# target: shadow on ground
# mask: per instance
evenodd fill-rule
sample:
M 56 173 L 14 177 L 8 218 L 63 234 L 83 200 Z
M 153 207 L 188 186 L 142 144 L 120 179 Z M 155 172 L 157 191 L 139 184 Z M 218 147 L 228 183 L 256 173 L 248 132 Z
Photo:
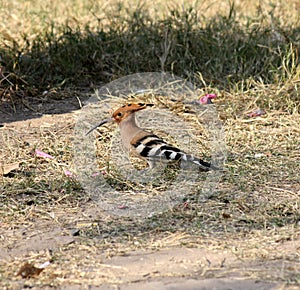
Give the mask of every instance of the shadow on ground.
M 234 84 L 242 83 L 249 79 L 269 83 L 280 80 L 295 69 L 291 60 L 299 54 L 299 38 L 300 28 L 258 24 L 259 20 L 263 23 L 264 16 L 260 15 L 244 24 L 239 23 L 232 7 L 228 16 L 218 16 L 207 19 L 196 11 L 190 10 L 170 14 L 167 18 L 155 21 L 142 9 L 133 12 L 122 19 L 119 14 L 120 23 L 105 27 L 100 21 L 98 29 L 61 27 L 55 27 L 57 34 L 46 32 L 32 40 L 25 39 L 25 48 L 17 44 L 0 48 L 0 108 L 2 117 L 0 123 L 37 117 L 41 114 L 59 114 L 80 108 L 80 100 L 93 93 L 96 88 L 119 77 L 139 72 L 169 71 L 178 76 L 189 80 L 199 86 L 211 86 L 220 90 L 227 90 Z

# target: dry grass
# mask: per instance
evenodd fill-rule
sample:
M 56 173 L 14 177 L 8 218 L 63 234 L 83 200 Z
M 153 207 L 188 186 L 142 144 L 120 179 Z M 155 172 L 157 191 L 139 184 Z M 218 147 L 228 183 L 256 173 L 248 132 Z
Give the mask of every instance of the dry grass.
M 94 269 L 106 268 L 104 261 L 107 257 L 125 254 L 131 251 L 179 246 L 206 248 L 212 251 L 229 251 L 243 261 L 259 259 L 263 261 L 283 260 L 292 265 L 284 274 L 283 278 L 257 268 L 251 269 L 253 278 L 271 281 L 285 281 L 292 284 L 299 282 L 295 267 L 299 261 L 299 252 L 276 252 L 277 246 L 288 241 L 298 244 L 299 238 L 299 128 L 300 117 L 298 113 L 288 114 L 282 111 L 268 110 L 266 116 L 250 119 L 240 112 L 238 117 L 230 117 L 236 104 L 234 101 L 223 111 L 229 155 L 225 173 L 218 189 L 219 195 L 199 204 L 192 193 L 187 196 L 188 206 L 181 205 L 163 214 L 141 221 L 124 218 L 121 220 L 91 211 L 96 206 L 88 201 L 76 181 L 68 178 L 63 174 L 63 169 L 71 163 L 72 134 L 67 132 L 73 123 L 67 124 L 63 121 L 58 125 L 41 128 L 39 123 L 18 130 L 18 126 L 10 125 L 2 136 L 6 146 L 1 153 L 9 163 L 20 162 L 20 169 L 2 178 L 4 187 L 1 197 L 1 212 L 4 244 L 17 252 L 2 269 L 3 285 L 13 285 L 20 279 L 14 275 L 24 261 L 33 262 L 37 265 L 50 259 L 53 264 L 38 278 L 25 281 L 25 285 L 61 285 L 91 283 L 96 285 L 100 283 L 119 283 L 111 268 L 109 272 L 100 277 L 94 272 L 85 272 L 92 261 Z M 80 231 L 80 237 L 75 239 L 75 243 L 62 246 L 50 252 L 43 250 L 26 253 L 24 249 L 18 249 L 22 235 L 43 235 L 45 225 L 62 228 L 62 232 L 68 229 L 76 229 Z M 54 162 L 32 156 L 32 152 L 36 147 L 57 157 Z M 212 276 L 217 277 L 223 272 L 219 267 L 214 274 L 208 273 L 202 278 Z M 228 274 L 236 270 L 226 268 Z M 14 228 L 15 235 L 7 234 Z M 220 106 L 224 103 L 223 99 L 218 99 Z
M 8 123 L 1 129 L 0 142 L 1 173 L 0 180 L 0 240 L 3 245 L 0 256 L 0 285 L 5 289 L 60 287 L 64 285 L 99 285 L 103 283 L 122 284 L 120 269 L 107 263 L 107 258 L 126 255 L 132 251 L 159 250 L 170 247 L 199 248 L 214 253 L 230 254 L 242 262 L 242 275 L 265 281 L 282 282 L 285 288 L 299 285 L 300 194 L 299 69 L 298 55 L 299 49 L 299 1 L 278 1 L 270 6 L 262 0 L 259 5 L 250 1 L 237 1 L 231 11 L 235 16 L 228 16 L 229 6 L 222 3 L 219 16 L 214 13 L 217 4 L 209 1 L 201 2 L 203 26 L 196 26 L 196 21 L 183 17 L 194 14 L 194 9 L 187 13 L 173 3 L 155 5 L 142 23 L 129 33 L 117 34 L 138 24 L 144 12 L 138 11 L 135 18 L 122 6 L 76 1 L 53 2 L 51 6 L 39 1 L 21 6 L 19 1 L 3 1 L 0 11 L 3 20 L 0 29 L 3 39 L 0 45 L 0 77 L 1 111 L 12 120 L 14 115 L 31 114 L 32 119 Z M 224 125 L 228 157 L 222 179 L 218 186 L 218 194 L 199 204 L 196 192 L 188 194 L 181 204 L 166 212 L 141 220 L 113 217 L 102 212 L 98 205 L 93 203 L 75 178 L 65 176 L 65 170 L 72 167 L 74 114 L 48 115 L 39 118 L 31 112 L 47 112 L 48 107 L 74 94 L 81 100 L 87 98 L 76 85 L 84 86 L 85 92 L 102 83 L 136 71 L 159 70 L 163 67 L 196 82 L 204 93 L 213 91 L 219 95 L 215 103 Z M 23 279 L 15 275 L 26 260 L 38 265 L 46 261 L 52 262 L 39 276 L 31 279 Z M 231 267 L 219 265 L 206 271 L 204 266 L 200 278 L 229 276 L 241 269 L 241 265 L 233 263 Z M 171 110 L 180 117 L 185 116 L 193 128 L 196 124 L 190 115 L 184 115 L 183 106 L 151 98 L 158 108 Z M 191 42 L 200 32 L 206 36 L 201 40 L 210 62 L 198 64 L 192 60 L 200 58 Z M 80 62 L 90 57 L 99 43 L 94 38 L 100 31 L 106 40 L 101 47 L 109 46 L 112 53 L 105 50 L 99 59 L 93 57 L 88 63 Z M 168 48 L 164 32 L 158 28 L 168 20 L 172 34 L 171 47 L 165 64 L 159 59 Z M 162 37 L 154 46 L 158 51 L 144 52 L 150 34 L 155 32 Z M 225 23 L 235 37 L 217 44 L 225 47 L 220 53 L 215 42 L 229 36 L 220 24 Z M 77 62 L 61 62 L 64 57 L 75 51 L 83 51 Z M 244 47 L 243 37 L 248 41 L 249 46 L 236 52 L 237 61 L 233 63 L 230 53 L 234 47 Z M 263 116 L 250 118 L 246 114 L 258 108 L 267 112 Z M 34 153 L 36 148 L 52 155 L 55 159 L 43 159 Z M 23 67 L 18 60 L 20 53 L 29 57 Z M 257 261 L 268 264 L 275 263 L 270 269 L 258 266 Z M 103 169 L 106 165 L 100 151 L 99 168 Z M 61 49 L 66 49 L 65 54 L 51 50 L 56 45 Z M 101 136 L 112 137 L 107 126 Z M 203 146 L 201 154 L 210 155 L 209 148 Z M 250 51 L 260 45 L 263 37 L 266 41 L 258 50 Z M 132 49 L 136 49 L 136 63 L 132 64 L 134 57 Z M 242 71 L 235 70 L 243 59 Z M 115 41 L 119 36 L 126 48 Z M 212 27 L 217 33 L 208 38 Z M 197 136 L 197 140 L 205 145 L 204 139 Z M 179 14 L 172 16 L 170 7 Z M 279 262 L 287 266 L 278 269 Z M 115 54 L 122 47 L 123 54 Z M 106 18 L 108 12 L 115 17 Z M 230 46 L 233 40 L 237 41 L 235 46 Z M 197 126 L 199 135 L 203 128 Z M 130 47 L 127 41 L 135 41 Z M 260 56 L 264 66 L 259 65 Z M 41 67 L 45 64 L 47 74 Z

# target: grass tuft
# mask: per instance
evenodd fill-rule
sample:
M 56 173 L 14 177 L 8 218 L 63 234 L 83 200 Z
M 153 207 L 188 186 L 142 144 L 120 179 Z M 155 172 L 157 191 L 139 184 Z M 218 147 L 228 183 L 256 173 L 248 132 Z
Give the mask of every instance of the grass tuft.
M 96 27 L 89 24 L 77 23 L 70 25 L 68 20 L 64 23 L 57 24 L 49 19 L 38 34 L 32 35 L 25 31 L 21 40 L 6 40 L 5 46 L 0 47 L 2 74 L 1 86 L 3 90 L 9 87 L 24 97 L 40 93 L 44 90 L 55 87 L 84 87 L 107 82 L 118 77 L 138 72 L 159 71 L 171 71 L 177 75 L 190 80 L 200 85 L 202 81 L 197 77 L 200 73 L 204 82 L 222 89 L 240 82 L 245 82 L 249 79 L 267 84 L 275 83 L 280 84 L 294 77 L 299 71 L 299 23 L 284 23 L 274 16 L 276 5 L 268 12 L 270 21 L 266 20 L 266 12 L 259 9 L 251 18 L 238 14 L 233 1 L 226 15 L 216 14 L 212 17 L 207 17 L 204 11 L 188 6 L 184 9 L 172 8 L 163 18 L 157 19 L 150 14 L 149 10 L 141 5 L 133 9 L 120 4 L 113 10 L 108 10 L 104 16 L 99 19 Z M 18 88 L 10 85 L 18 83 Z

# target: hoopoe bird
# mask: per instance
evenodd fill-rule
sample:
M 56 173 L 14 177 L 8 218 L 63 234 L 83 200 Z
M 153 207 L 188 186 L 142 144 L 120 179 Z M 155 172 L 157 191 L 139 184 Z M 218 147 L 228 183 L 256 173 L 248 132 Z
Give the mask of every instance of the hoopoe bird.
M 109 122 L 114 122 L 119 125 L 122 142 L 124 146 L 129 152 L 133 152 L 137 156 L 146 160 L 151 170 L 154 167 L 156 163 L 160 161 L 165 162 L 183 162 L 192 163 L 198 166 L 201 171 L 208 171 L 217 169 L 209 163 L 192 155 L 186 153 L 178 148 L 167 143 L 156 135 L 141 128 L 137 125 L 136 120 L 135 113 L 148 107 L 154 106 L 153 104 L 135 103 L 130 103 L 121 107 L 114 112 L 110 118 L 104 120 L 99 124 L 88 131 L 86 134 L 87 135 L 97 128 Z

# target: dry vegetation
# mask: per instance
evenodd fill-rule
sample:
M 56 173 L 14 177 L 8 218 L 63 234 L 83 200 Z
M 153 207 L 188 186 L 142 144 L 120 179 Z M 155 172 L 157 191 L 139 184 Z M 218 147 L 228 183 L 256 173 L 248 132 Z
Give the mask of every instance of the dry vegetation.
M 159 277 L 156 272 L 126 280 L 119 267 L 107 263 L 108 258 L 127 255 L 132 251 L 159 250 L 171 247 L 196 248 L 228 257 L 235 263 L 200 266 L 201 272 L 185 275 L 199 279 L 229 277 L 237 273 L 244 278 L 281 283 L 283 289 L 297 289 L 300 283 L 300 131 L 299 58 L 300 34 L 299 1 L 235 1 L 234 5 L 223 1 L 221 5 L 212 1 L 185 1 L 184 5 L 176 5 L 170 1 L 159 1 L 153 6 L 147 3 L 121 4 L 114 1 L 106 5 L 98 1 L 51 1 L 51 5 L 42 1 L 2 0 L 0 7 L 1 24 L 0 29 L 0 163 L 0 286 L 5 289 L 39 288 L 81 285 L 119 284 Z M 222 179 L 218 186 L 218 194 L 201 203 L 197 202 L 196 194 L 190 193 L 184 201 L 188 202 L 163 213 L 140 220 L 111 216 L 101 212 L 101 208 L 92 202 L 75 177 L 67 177 L 65 172 L 71 168 L 75 121 L 72 110 L 79 108 L 94 90 L 102 84 L 133 73 L 162 70 L 170 71 L 195 83 L 203 94 L 213 92 L 218 95 L 215 103 L 225 130 L 228 157 Z M 28 261 L 36 266 L 49 260 L 51 265 L 34 278 L 23 278 L 17 274 L 23 264 Z M 250 117 L 246 114 L 260 108 L 265 114 L 258 117 Z M 50 154 L 54 159 L 40 157 L 35 153 L 37 149 Z M 180 275 L 169 272 L 160 276 Z

